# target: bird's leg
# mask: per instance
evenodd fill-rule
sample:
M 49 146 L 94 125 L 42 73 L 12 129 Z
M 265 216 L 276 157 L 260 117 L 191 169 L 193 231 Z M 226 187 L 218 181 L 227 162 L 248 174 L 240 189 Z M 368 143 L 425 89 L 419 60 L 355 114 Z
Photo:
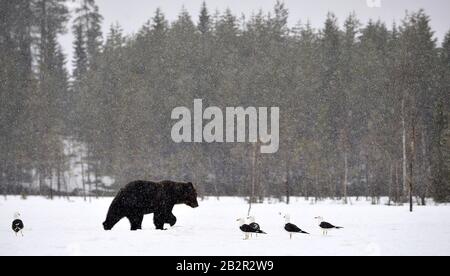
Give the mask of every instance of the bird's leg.
M 22 237 L 24 237 L 23 231 L 20 231 Z
M 292 241 L 292 233 L 290 233 L 290 238 Z

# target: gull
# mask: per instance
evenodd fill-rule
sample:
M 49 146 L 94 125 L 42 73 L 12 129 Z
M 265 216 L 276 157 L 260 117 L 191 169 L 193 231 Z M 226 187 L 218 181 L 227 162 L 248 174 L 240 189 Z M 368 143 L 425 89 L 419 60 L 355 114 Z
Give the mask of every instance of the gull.
M 23 236 L 24 223 L 23 222 L 20 218 L 20 213 L 15 213 L 14 218 L 12 225 L 12 229 L 15 233 L 17 237 L 18 232 L 19 233 Z
M 319 216 L 314 218 L 320 222 L 319 226 L 322 230 L 322 234 L 324 235 L 328 235 L 328 231 L 334 229 L 341 229 L 344 227 L 335 226 L 329 223 L 324 221 L 323 217 Z
M 248 223 L 249 221 L 248 225 L 253 228 L 256 234 L 257 237 L 259 232 L 260 235 L 261 234 L 266 234 L 263 230 L 262 232 L 260 225 L 257 223 L 256 222 L 255 217 L 251 216 L 249 216 L 248 218 L 247 216 Z M 252 236 L 252 234 L 249 235 Z
M 290 239 L 292 239 L 294 233 L 295 234 L 308 234 L 309 236 L 309 233 L 304 231 L 294 224 L 292 224 L 290 220 L 290 216 L 291 215 L 287 214 L 282 217 L 285 219 L 285 225 L 284 229 L 290 234 Z

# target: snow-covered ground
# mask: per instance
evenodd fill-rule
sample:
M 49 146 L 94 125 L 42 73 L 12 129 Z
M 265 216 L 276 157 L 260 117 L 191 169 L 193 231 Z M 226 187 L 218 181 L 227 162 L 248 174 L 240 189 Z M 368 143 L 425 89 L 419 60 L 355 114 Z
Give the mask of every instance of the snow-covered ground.
M 407 207 L 372 206 L 366 201 L 353 202 L 351 206 L 328 201 L 313 205 L 301 199 L 294 200 L 290 206 L 280 203 L 253 205 L 252 212 L 268 235 L 244 242 L 235 219 L 245 216 L 248 208 L 244 200 L 235 198 L 210 199 L 200 202 L 200 208 L 194 209 L 184 206 L 177 206 L 174 211 L 179 223 L 167 231 L 155 231 L 152 222 L 152 214 L 145 217 L 143 231 L 130 233 L 128 221 L 124 219 L 110 232 L 103 231 L 101 226 L 112 198 L 101 199 L 86 203 L 79 199 L 57 199 L 53 201 L 36 197 L 25 200 L 15 197 L 9 197 L 7 201 L 0 199 L 0 255 L 189 255 L 198 256 L 205 255 L 232 256 L 279 255 L 283 256 L 320 255 L 450 255 L 450 206 L 438 206 L 416 207 L 414 214 L 409 213 Z M 278 212 L 290 212 L 293 223 L 310 232 L 310 236 L 297 236 L 291 241 L 283 229 L 283 221 Z M 322 237 L 314 217 L 319 215 L 335 224 L 346 227 Z M 10 227 L 15 212 L 20 212 L 26 225 L 23 237 L 16 237 Z

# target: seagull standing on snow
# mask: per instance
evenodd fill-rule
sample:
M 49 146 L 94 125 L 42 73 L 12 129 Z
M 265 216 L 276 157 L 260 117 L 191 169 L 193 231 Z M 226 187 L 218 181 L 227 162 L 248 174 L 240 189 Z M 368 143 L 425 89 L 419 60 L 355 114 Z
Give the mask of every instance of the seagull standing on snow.
M 249 235 L 254 232 L 253 228 L 247 224 L 245 224 L 245 220 L 242 218 L 236 220 L 238 221 L 240 230 L 244 233 L 244 240 L 248 240 L 249 239 Z
M 317 219 L 319 222 L 320 223 L 319 226 L 322 230 L 322 234 L 324 235 L 328 235 L 328 231 L 330 230 L 337 229 L 341 229 L 344 227 L 335 226 L 329 223 L 324 221 L 323 217 L 319 217 L 321 216 L 314 218 Z
M 266 234 L 266 233 L 262 231 L 259 224 L 257 223 L 256 222 L 255 218 L 251 216 L 250 216 L 248 217 L 247 218 L 247 219 L 249 223 L 248 225 L 255 231 L 257 237 L 258 234 Z M 251 233 L 250 235 L 252 235 Z
M 290 219 L 290 215 L 288 214 L 287 214 L 282 217 L 285 219 L 285 223 L 286 223 L 284 228 L 290 235 L 290 239 L 292 239 L 293 234 L 305 234 L 309 235 L 309 233 L 305 232 L 295 225 L 291 223 Z
M 16 213 L 14 216 L 14 220 L 12 224 L 12 229 L 15 233 L 17 237 L 18 232 L 19 234 L 20 232 L 23 237 L 23 233 L 22 231 L 24 228 L 24 224 L 22 220 L 20 218 L 20 213 Z

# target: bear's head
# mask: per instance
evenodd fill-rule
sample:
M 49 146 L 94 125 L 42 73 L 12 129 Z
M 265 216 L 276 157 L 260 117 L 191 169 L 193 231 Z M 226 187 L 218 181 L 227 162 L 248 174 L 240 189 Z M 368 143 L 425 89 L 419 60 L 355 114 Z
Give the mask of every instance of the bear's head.
M 183 188 L 184 189 L 183 194 L 185 195 L 184 204 L 185 204 L 193 208 L 195 208 L 199 207 L 199 205 L 197 199 L 197 193 L 193 183 L 189 182 L 190 183 L 185 184 Z
M 103 223 L 103 226 L 105 231 L 109 231 L 112 230 L 113 227 L 106 221 Z
M 105 231 L 110 231 L 120 219 L 120 217 L 116 217 L 114 214 L 114 212 L 108 212 L 108 215 L 105 221 L 104 223 L 103 221 L 103 227 Z

